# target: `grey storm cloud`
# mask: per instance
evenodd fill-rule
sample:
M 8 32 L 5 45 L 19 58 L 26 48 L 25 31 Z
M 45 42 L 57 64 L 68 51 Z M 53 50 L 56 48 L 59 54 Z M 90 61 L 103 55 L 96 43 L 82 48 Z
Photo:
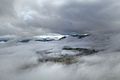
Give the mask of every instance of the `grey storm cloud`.
M 0 0 L 0 18 L 2 16 L 6 16 L 10 15 L 13 16 L 14 8 L 14 2 L 13 4 L 14 0 Z
M 22 34 L 20 35 L 27 34 L 38 34 L 48 32 L 55 32 L 64 33 L 85 31 L 106 30 L 119 30 L 120 20 L 120 7 L 119 0 L 33 0 L 0 0 L 0 21 L 2 25 L 1 24 L 0 27 L 0 35 L 1 33 L 4 34 Z M 8 27 L 4 27 L 4 30 L 2 24 L 2 23 L 4 23 Z M 11 24 L 13 26 L 11 29 L 11 26 L 7 24 Z

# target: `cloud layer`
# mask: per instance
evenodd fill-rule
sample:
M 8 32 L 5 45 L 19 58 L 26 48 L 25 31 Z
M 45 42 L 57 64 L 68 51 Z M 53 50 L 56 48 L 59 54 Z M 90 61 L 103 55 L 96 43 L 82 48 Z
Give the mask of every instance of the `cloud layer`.
M 28 35 L 39 34 L 49 32 L 70 33 L 68 32 L 86 32 L 90 31 L 113 30 L 119 30 L 120 12 L 120 7 L 119 0 L 59 0 L 61 1 L 55 0 L 31 0 L 0 0 L 0 35 L 9 34 Z

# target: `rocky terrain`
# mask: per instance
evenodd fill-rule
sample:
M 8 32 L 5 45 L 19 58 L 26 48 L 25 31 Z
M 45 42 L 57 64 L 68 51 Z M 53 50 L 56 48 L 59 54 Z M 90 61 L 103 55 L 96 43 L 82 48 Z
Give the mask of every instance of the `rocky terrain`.
M 0 79 L 3 80 L 9 80 L 8 78 L 10 78 L 10 80 L 22 80 L 21 78 L 23 78 L 23 80 L 37 80 L 42 79 L 41 76 L 45 80 L 50 80 L 54 79 L 61 80 L 62 77 L 64 80 L 68 79 L 71 75 L 72 80 L 79 80 L 80 75 L 83 75 L 83 80 L 87 80 L 91 79 L 95 80 L 96 79 L 100 80 L 96 77 L 95 78 L 93 77 L 97 72 L 97 76 L 101 78 L 102 75 L 108 75 L 110 72 L 115 74 L 120 72 L 116 72 L 116 69 L 118 70 L 119 68 L 119 52 L 116 52 L 120 50 L 119 49 L 116 45 L 115 49 L 110 45 L 117 44 L 113 43 L 110 44 L 110 41 L 115 39 L 119 37 L 109 34 L 102 35 L 100 34 L 88 34 L 90 35 L 84 34 L 76 34 L 70 35 L 72 34 L 66 35 L 57 34 L 51 35 L 52 34 L 48 35 L 43 35 L 26 37 L 18 36 L 1 36 L 0 39 Z M 90 79 L 86 79 L 85 75 L 92 75 L 92 79 L 88 76 L 86 77 Z M 59 75 L 59 79 L 55 77 L 56 74 Z M 73 77 L 73 73 L 75 73 L 77 77 Z M 50 76 L 50 79 L 45 77 L 46 76 Z M 116 75 L 115 75 L 114 76 L 118 78 L 120 77 Z M 115 72 L 111 72 L 111 70 L 115 71 Z M 9 75 L 8 77 L 4 76 Z M 106 78 L 108 79 L 110 76 Z M 92 73 L 92 74 L 89 73 L 93 72 Z M 109 74 L 112 75 L 114 74 Z M 74 79 L 77 78 L 78 78 L 78 79 Z
M 41 57 L 38 58 L 38 62 L 52 62 L 59 63 L 70 64 L 78 62 L 78 60 L 77 59 L 82 56 L 85 56 L 94 54 L 100 51 L 98 50 L 87 48 L 82 48 L 78 47 L 74 48 L 75 47 L 66 46 L 62 45 L 62 47 L 60 47 L 58 52 L 56 54 L 55 52 L 56 50 L 51 51 L 47 49 L 46 50 L 42 50 L 36 51 L 36 54 Z M 44 42 L 42 43 L 46 42 L 49 43 L 47 42 L 51 43 L 51 42 L 48 41 L 58 41 L 56 42 L 52 42 L 52 43 L 51 46 L 54 43 L 61 42 L 63 40 L 68 38 L 69 41 L 69 38 L 78 39 L 78 40 L 84 38 L 91 35 L 87 34 L 77 34 L 77 33 L 75 34 L 65 35 L 55 34 L 35 36 L 29 37 L 29 38 L 17 36 L 11 37 L 13 36 L 9 37 L 11 36 L 1 36 L 0 38 L 0 42 L 4 42 L 4 45 L 7 45 L 8 43 L 10 44 L 11 42 L 15 44 L 23 43 L 23 45 L 27 43 L 28 44 L 32 42 L 34 43 L 37 42 Z M 64 54 L 64 51 L 68 52 L 66 53 L 68 54 Z M 70 51 L 73 54 L 69 54 Z M 72 42 L 74 42 L 73 40 Z M 52 55 L 54 56 L 51 56 Z

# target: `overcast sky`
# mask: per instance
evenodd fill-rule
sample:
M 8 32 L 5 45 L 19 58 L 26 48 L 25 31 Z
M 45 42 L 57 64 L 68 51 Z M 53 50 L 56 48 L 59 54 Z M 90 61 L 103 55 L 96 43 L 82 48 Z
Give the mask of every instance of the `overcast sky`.
M 119 30 L 120 24 L 120 0 L 0 0 L 0 35 L 12 34 L 23 35 L 44 34 L 42 33 L 53 32 L 63 33 L 78 32 L 96 31 L 109 30 Z

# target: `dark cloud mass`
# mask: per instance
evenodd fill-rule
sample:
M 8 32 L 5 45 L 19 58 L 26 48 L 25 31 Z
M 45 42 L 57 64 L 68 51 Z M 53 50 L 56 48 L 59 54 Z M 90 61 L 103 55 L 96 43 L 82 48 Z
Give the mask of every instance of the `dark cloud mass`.
M 119 0 L 33 0 L 0 0 L 0 35 L 9 34 L 29 35 L 35 34 L 39 34 L 49 32 L 70 33 L 68 32 L 82 32 L 108 30 L 106 31 L 113 30 L 118 30 L 119 32 L 120 18 L 120 7 Z

